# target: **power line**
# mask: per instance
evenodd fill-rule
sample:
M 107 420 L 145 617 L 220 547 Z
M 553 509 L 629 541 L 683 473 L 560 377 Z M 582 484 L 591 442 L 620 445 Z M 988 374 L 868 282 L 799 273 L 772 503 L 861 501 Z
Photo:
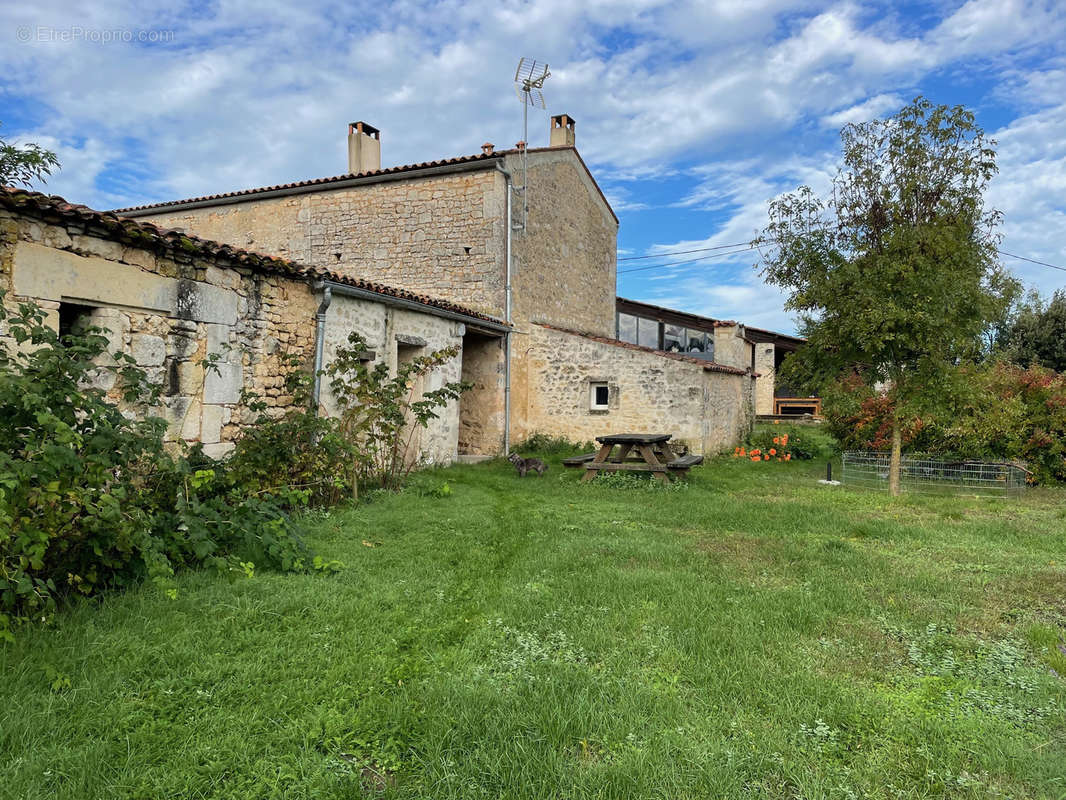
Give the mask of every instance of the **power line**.
M 667 268 L 712 260 L 752 250 L 754 245 L 747 243 L 737 243 L 735 244 L 666 253 L 650 256 L 642 256 L 617 259 L 619 262 L 672 256 L 700 252 L 718 251 L 730 248 L 740 248 L 727 252 L 698 258 L 652 265 L 619 271 L 618 274 L 623 274 L 654 269 Z M 1066 267 L 1061 266 L 996 249 L 998 254 L 1057 270 L 1066 272 Z
M 625 274 L 640 271 L 669 268 L 687 264 L 709 261 L 745 252 L 749 252 L 753 249 L 750 245 L 737 249 L 722 253 L 717 253 L 712 256 L 706 256 L 699 258 L 685 260 L 651 265 L 624 270 L 620 270 L 617 274 Z
M 719 250 L 750 245 L 750 241 L 740 243 L 728 244 L 712 247 L 700 248 L 682 251 L 677 251 L 667 252 L 651 255 L 621 258 L 617 259 L 618 262 L 637 260 L 644 260 L 654 258 L 661 258 L 687 254 L 698 252 L 703 252 Z
M 996 249 L 998 254 L 1014 258 L 1031 263 L 1066 272 L 1066 267 L 1059 266 L 1045 262 L 1017 255 Z

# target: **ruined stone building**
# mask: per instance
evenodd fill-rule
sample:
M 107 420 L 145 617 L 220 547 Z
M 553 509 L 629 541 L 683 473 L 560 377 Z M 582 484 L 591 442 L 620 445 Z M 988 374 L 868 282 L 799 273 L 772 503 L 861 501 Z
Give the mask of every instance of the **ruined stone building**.
M 575 147 L 573 119 L 561 114 L 552 118 L 549 147 L 497 151 L 487 143 L 477 155 L 381 169 L 379 131 L 363 122 L 348 126 L 349 171 L 342 175 L 100 213 L 34 194 L 6 189 L 0 210 L 4 247 L 1 277 L 15 296 L 41 299 L 55 313 L 57 326 L 72 314 L 87 314 L 111 327 L 136 357 L 166 382 L 167 412 L 177 437 L 208 442 L 220 453 L 239 431 L 241 389 L 265 393 L 279 409 L 292 400 L 280 393 L 279 358 L 293 351 L 310 366 L 327 362 L 352 329 L 370 339 L 374 358 L 394 363 L 445 344 L 460 345 L 461 353 L 443 379 L 460 376 L 474 387 L 422 437 L 422 457 L 442 463 L 460 455 L 495 455 L 537 431 L 579 440 L 630 430 L 669 432 L 697 452 L 711 453 L 737 444 L 753 418 L 756 376 L 742 328 L 713 328 L 714 358 L 620 336 L 616 291 L 616 217 Z M 223 376 L 201 376 L 191 361 L 225 343 Z M 333 410 L 326 391 L 318 403 L 324 414 Z

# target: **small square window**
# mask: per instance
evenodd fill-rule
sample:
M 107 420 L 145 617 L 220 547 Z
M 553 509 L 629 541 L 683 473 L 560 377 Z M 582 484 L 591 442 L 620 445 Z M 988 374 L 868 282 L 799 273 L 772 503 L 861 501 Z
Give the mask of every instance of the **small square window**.
M 595 410 L 606 410 L 609 406 L 609 390 L 607 382 L 594 382 L 590 384 L 590 409 Z

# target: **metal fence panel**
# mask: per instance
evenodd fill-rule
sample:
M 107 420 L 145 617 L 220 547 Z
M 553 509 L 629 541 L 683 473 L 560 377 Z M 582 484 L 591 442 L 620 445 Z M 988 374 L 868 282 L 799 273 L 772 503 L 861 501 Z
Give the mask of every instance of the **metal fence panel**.
M 901 456 L 901 490 L 906 492 L 972 494 L 980 496 L 1014 496 L 1023 492 L 1027 484 L 1027 470 L 1012 463 L 962 460 L 932 457 Z M 842 482 L 846 485 L 882 490 L 888 490 L 890 454 L 876 451 L 848 451 L 843 454 Z

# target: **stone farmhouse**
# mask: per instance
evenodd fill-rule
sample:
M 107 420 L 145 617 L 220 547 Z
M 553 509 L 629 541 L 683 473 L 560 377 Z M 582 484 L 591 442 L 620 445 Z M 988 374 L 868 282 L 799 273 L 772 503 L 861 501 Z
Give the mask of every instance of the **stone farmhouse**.
M 477 155 L 381 169 L 379 131 L 362 121 L 349 126 L 347 174 L 101 213 L 57 198 L 8 188 L 0 192 L 0 283 L 10 302 L 28 297 L 42 303 L 60 331 L 88 321 L 111 329 L 115 346 L 130 353 L 163 384 L 171 438 L 202 442 L 215 455 L 229 450 L 246 415 L 242 393 L 262 395 L 279 412 L 293 403 L 283 392 L 283 357 L 295 353 L 310 370 L 326 363 L 354 329 L 370 341 L 369 358 L 394 364 L 446 345 L 458 345 L 461 354 L 434 380 L 461 378 L 474 386 L 420 437 L 420 457 L 428 463 L 446 463 L 459 456 L 497 455 L 536 431 L 581 440 L 629 430 L 670 432 L 697 453 L 712 453 L 736 445 L 754 419 L 760 369 L 773 398 L 770 363 L 800 340 L 616 298 L 616 217 L 575 147 L 575 122 L 565 114 L 552 117 L 549 147 L 497 150 L 487 143 Z M 316 400 L 321 414 L 335 410 L 327 387 L 320 386 Z M 204 372 L 197 361 L 217 351 L 221 370 Z M 686 331 L 684 347 L 673 341 L 678 327 Z M 653 342 L 645 320 L 658 325 Z

